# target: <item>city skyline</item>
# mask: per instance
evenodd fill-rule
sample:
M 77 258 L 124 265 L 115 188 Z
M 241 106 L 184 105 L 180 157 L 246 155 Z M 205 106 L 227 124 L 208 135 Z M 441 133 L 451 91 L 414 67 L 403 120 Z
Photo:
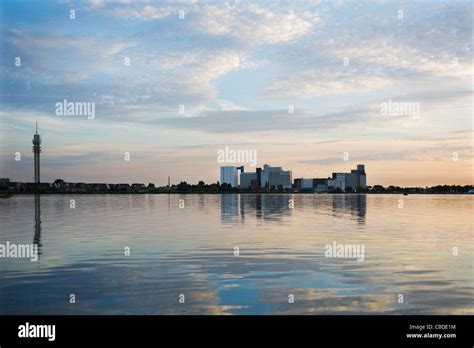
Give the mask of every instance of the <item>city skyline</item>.
M 258 155 L 257 167 L 269 163 L 291 169 L 294 177 L 325 177 L 363 163 L 370 169 L 370 184 L 409 186 L 429 186 L 441 184 L 472 184 L 472 47 L 469 3 L 439 1 L 418 4 L 334 2 L 274 3 L 230 3 L 220 6 L 209 2 L 187 3 L 49 2 L 43 5 L 33 2 L 15 3 L 7 1 L 1 4 L 2 94 L 0 117 L 0 176 L 19 181 L 33 181 L 31 143 L 32 124 L 38 120 L 43 138 L 42 181 L 51 182 L 59 178 L 72 182 L 151 182 L 164 187 L 170 175 L 172 182 L 215 182 L 221 165 L 217 160 L 217 152 L 225 148 L 254 150 Z M 75 102 L 72 116 L 56 106 Z M 77 114 L 77 103 L 90 103 L 83 109 L 93 114 Z M 124 152 L 130 153 L 130 162 L 124 161 Z M 16 152 L 21 153 L 21 161 L 15 161 Z
M 351 173 L 332 172 L 332 177 L 315 178 L 295 177 L 292 176 L 292 171 L 282 171 L 282 167 L 275 167 L 265 163 L 262 168 L 257 166 L 255 157 L 250 163 L 250 168 L 256 169 L 255 173 L 251 171 L 245 171 L 245 164 L 249 164 L 249 162 L 232 161 L 230 164 L 242 164 L 241 166 L 229 165 L 220 166 L 219 180 L 209 182 L 212 183 L 229 183 L 233 187 L 237 187 L 242 188 L 242 180 L 244 176 L 249 176 L 243 188 L 249 188 L 258 183 L 257 187 L 262 188 L 266 187 L 261 182 L 269 183 L 268 172 L 269 168 L 275 170 L 279 173 L 288 173 L 288 178 L 282 180 L 286 183 L 282 188 L 304 188 L 304 186 L 299 186 L 303 181 L 308 180 L 314 181 L 314 189 L 316 189 L 316 185 L 322 184 L 321 180 L 325 181 L 326 188 L 322 192 L 326 192 L 328 186 L 335 188 L 340 187 L 344 192 L 344 186 L 347 185 L 346 180 L 350 181 L 354 180 L 358 181 L 360 179 L 351 179 L 350 176 L 360 171 L 364 175 L 362 188 L 370 187 L 373 185 L 367 185 L 365 173 L 365 164 L 357 164 L 357 170 L 351 170 Z M 33 136 L 33 154 L 34 158 L 33 167 L 34 178 L 33 182 L 36 184 L 49 182 L 40 180 L 40 173 L 41 169 L 40 160 L 42 136 L 38 133 L 38 123 L 35 121 L 35 132 Z M 218 157 L 222 157 L 222 153 L 230 151 L 228 147 L 224 150 L 218 150 Z M 171 186 L 171 177 L 168 175 L 167 187 Z M 57 177 L 54 181 L 58 181 L 71 182 Z M 349 175 L 349 180 L 348 177 L 338 179 L 340 175 L 345 176 Z M 252 158 L 252 155 L 243 155 L 248 159 Z M 187 181 L 178 179 L 177 183 L 182 183 Z M 217 161 L 221 163 L 228 163 L 221 160 Z M 260 176 L 264 177 L 265 174 L 266 179 L 260 179 Z M 109 181 L 101 181 L 105 183 L 112 183 Z M 154 186 L 154 182 L 149 181 L 150 184 Z M 349 184 L 351 191 L 353 185 Z M 4 177 L 2 180 L 11 179 Z M 238 150 L 244 152 L 249 150 Z M 393 187 L 399 185 L 389 185 Z M 333 181 L 331 184 L 327 181 Z M 228 153 L 226 156 L 231 157 Z M 163 184 L 158 186 L 164 187 Z M 132 185 L 140 185 L 136 183 Z M 49 180 L 50 183 L 54 180 Z M 356 185 L 356 188 L 360 186 Z M 342 182 L 337 181 L 342 180 Z

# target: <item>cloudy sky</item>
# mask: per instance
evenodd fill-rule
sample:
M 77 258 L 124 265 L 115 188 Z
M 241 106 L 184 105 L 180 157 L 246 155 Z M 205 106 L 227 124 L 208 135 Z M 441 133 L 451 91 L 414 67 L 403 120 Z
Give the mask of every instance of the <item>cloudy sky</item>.
M 348 171 L 359 163 L 366 164 L 369 184 L 398 185 L 473 184 L 472 51 L 472 5 L 470 1 L 288 1 L 282 2 L 142 1 L 6 1 L 1 2 L 0 115 L 0 176 L 22 181 L 33 181 L 31 142 L 36 119 L 43 139 L 42 181 L 60 178 L 70 181 L 95 182 L 151 182 L 164 186 L 169 175 L 175 184 L 181 180 L 214 182 L 218 180 L 217 151 L 224 148 L 257 150 L 259 167 L 266 163 L 293 170 L 293 177 L 327 177 L 334 171 Z M 55 105 L 65 99 L 72 102 L 95 102 L 95 118 L 55 115 Z M 392 105 L 419 106 L 419 116 L 412 112 L 383 114 L 380 109 L 390 101 Z M 124 152 L 130 152 L 130 162 L 124 161 Z M 21 161 L 15 161 L 15 152 L 21 153 Z

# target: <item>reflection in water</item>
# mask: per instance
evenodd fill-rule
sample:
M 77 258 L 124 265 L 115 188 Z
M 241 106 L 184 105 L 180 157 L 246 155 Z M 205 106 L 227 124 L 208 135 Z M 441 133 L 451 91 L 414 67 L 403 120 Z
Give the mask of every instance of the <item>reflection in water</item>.
M 239 200 L 239 196 L 235 194 L 223 194 L 220 198 L 220 206 L 221 218 L 221 222 L 229 222 L 229 223 L 238 221 L 239 215 L 239 209 L 238 204 Z M 244 216 L 241 217 L 244 219 Z
M 357 216 L 357 220 L 359 224 L 365 224 L 365 219 L 367 207 L 367 196 L 364 194 L 347 195 L 343 194 L 338 194 L 336 195 L 332 195 L 332 209 L 336 216 L 339 213 L 348 213 Z
M 290 206 L 290 200 L 294 199 L 293 195 L 283 194 L 226 194 L 221 196 L 220 200 L 221 206 L 221 222 L 226 223 L 239 222 L 244 223 L 247 216 L 255 216 L 257 220 L 270 221 L 277 221 L 292 214 L 292 209 Z
M 34 204 L 35 210 L 35 224 L 34 235 L 33 244 L 37 245 L 38 251 L 38 258 L 41 254 L 41 246 L 42 248 L 41 239 L 41 198 L 40 194 L 35 194 L 34 198 L 35 206 Z
M 467 195 L 412 195 L 403 197 L 405 209 L 398 208 L 399 195 L 264 194 L 224 195 L 20 195 L 0 201 L 0 242 L 31 243 L 31 222 L 35 220 L 34 241 L 41 249 L 41 267 L 27 259 L 7 259 L 0 262 L 0 314 L 393 314 L 473 314 L 472 241 L 474 197 Z M 334 242 L 365 245 L 365 260 L 325 258 L 325 246 Z M 72 286 L 82 299 L 73 306 L 63 299 L 69 295 Z M 177 290 L 186 295 L 186 305 L 177 304 Z M 288 305 L 288 293 L 294 294 L 297 302 Z M 68 208 L 71 196 L 75 198 L 77 209 Z M 131 246 L 131 256 L 124 256 L 124 246 Z M 396 297 L 404 293 L 405 303 L 399 304 Z M 451 254 L 454 246 L 460 247 L 458 257 Z M 233 256 L 236 245 L 240 250 L 240 257 Z M 180 209 L 180 199 L 187 203 Z
M 348 214 L 356 217 L 359 224 L 364 224 L 367 210 L 367 198 L 365 194 L 343 195 L 318 195 L 306 196 L 286 194 L 226 194 L 221 196 L 220 200 L 221 222 L 226 223 L 244 222 L 246 216 L 253 215 L 259 220 L 268 222 L 281 220 L 291 215 L 293 210 L 290 206 L 290 201 L 293 201 L 293 205 L 304 205 L 311 204 L 320 208 L 328 209 L 327 199 L 330 199 L 333 215 L 336 217 L 342 214 Z M 314 199 L 310 204 L 306 198 L 314 197 Z

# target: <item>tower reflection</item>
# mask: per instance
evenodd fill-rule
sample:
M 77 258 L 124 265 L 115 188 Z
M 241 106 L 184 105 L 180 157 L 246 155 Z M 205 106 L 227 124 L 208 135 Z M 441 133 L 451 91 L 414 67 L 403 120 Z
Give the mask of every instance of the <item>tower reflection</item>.
M 38 246 L 37 247 L 38 253 L 38 258 L 41 254 L 41 246 L 42 248 L 41 239 L 41 199 L 40 194 L 35 194 L 35 219 L 34 238 L 33 243 Z

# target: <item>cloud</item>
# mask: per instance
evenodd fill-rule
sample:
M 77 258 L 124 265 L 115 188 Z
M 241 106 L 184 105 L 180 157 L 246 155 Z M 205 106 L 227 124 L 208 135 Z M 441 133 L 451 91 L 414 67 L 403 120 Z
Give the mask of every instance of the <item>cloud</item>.
M 440 6 L 410 5 L 405 11 L 407 18 L 400 20 L 395 17 L 396 11 L 388 12 L 386 8 L 380 6 L 370 7 L 361 6 L 353 9 L 344 19 L 337 18 L 335 13 L 329 12 L 324 20 L 324 25 L 313 31 L 304 41 L 289 43 L 288 47 L 280 47 L 270 52 L 268 58 L 278 70 L 262 93 L 262 98 L 278 99 L 283 98 L 311 98 L 325 95 L 375 92 L 390 88 L 416 89 L 431 85 L 433 81 L 439 81 L 441 86 L 447 81 L 457 82 L 457 88 L 466 87 L 472 74 L 471 64 L 472 52 L 471 31 L 472 27 L 470 15 L 472 10 L 467 3 L 460 2 L 448 7 Z M 424 16 L 414 16 L 419 10 L 423 7 Z
M 185 118 L 169 118 L 157 119 L 154 123 L 167 127 L 178 129 L 184 129 L 197 130 L 212 133 L 230 133 L 280 131 L 308 130 L 313 129 L 327 129 L 335 127 L 341 127 L 359 122 L 363 122 L 363 117 L 367 110 L 362 108 L 342 111 L 324 115 L 316 115 L 311 113 L 306 110 L 300 110 L 296 109 L 294 114 L 289 114 L 287 110 L 241 110 L 219 111 L 206 111 L 197 117 Z
M 331 6 L 310 2 L 295 5 L 291 3 L 195 3 L 101 2 L 84 3 L 94 15 L 137 21 L 136 26 L 122 30 L 122 21 L 111 24 L 124 33 L 118 36 L 99 31 L 95 37 L 66 31 L 60 34 L 53 31 L 13 27 L 6 31 L 2 43 L 7 51 L 18 52 L 26 61 L 21 73 L 12 66 L 2 69 L 2 78 L 7 79 L 10 95 L 23 95 L 27 91 L 33 97 L 28 100 L 7 96 L 4 103 L 16 106 L 23 102 L 41 110 L 50 110 L 52 102 L 67 96 L 103 104 L 104 118 L 123 120 L 120 111 L 130 112 L 130 119 L 141 119 L 133 115 L 146 113 L 159 117 L 174 115 L 181 104 L 195 116 L 216 99 L 221 99 L 216 81 L 233 73 L 251 69 L 257 74 L 265 70 L 266 78 L 260 84 L 255 97 L 260 103 L 286 99 L 311 99 L 322 96 L 364 94 L 396 88 L 421 90 L 435 81 L 443 87 L 448 81 L 450 89 L 465 89 L 467 77 L 471 75 L 469 60 L 471 50 L 469 12 L 464 4 L 457 3 L 447 8 L 440 6 L 428 6 L 423 17 L 413 17 L 416 5 L 406 7 L 407 20 L 401 21 L 384 7 L 359 7 L 340 18 Z M 38 102 L 35 96 L 47 94 L 52 99 Z M 425 28 L 437 36 L 436 46 L 432 37 L 418 27 Z M 131 67 L 124 67 L 124 57 L 131 58 Z M 178 19 L 179 9 L 185 9 L 185 19 Z M 344 58 L 348 59 L 348 66 L 343 65 Z M 148 22 L 157 23 L 151 27 Z
M 120 18 L 125 18 L 129 20 L 139 20 L 148 21 L 159 20 L 167 17 L 171 15 L 175 10 L 171 7 L 159 7 L 148 5 L 143 5 L 141 4 L 137 6 L 115 7 L 109 10 L 106 10 L 106 13 L 112 16 Z
M 257 140 L 285 144 L 312 144 L 332 140 L 330 147 L 335 148 L 350 140 L 378 140 L 390 144 L 409 139 L 442 138 L 447 133 L 471 127 L 472 67 L 472 7 L 467 2 L 427 1 L 403 4 L 404 20 L 397 19 L 398 4 L 387 2 L 376 3 L 288 2 L 248 2 L 100 1 L 81 2 L 65 1 L 43 9 L 32 4 L 31 11 L 44 11 L 45 16 L 29 17 L 8 5 L 0 37 L 1 53 L 0 66 L 2 118 L 1 130 L 9 148 L 18 144 L 15 135 L 26 133 L 29 144 L 32 121 L 37 120 L 60 143 L 67 143 L 65 150 L 77 154 L 94 152 L 94 148 L 70 149 L 68 133 L 84 137 L 88 143 L 102 142 L 105 134 L 111 147 L 123 142 L 111 134 L 119 128 L 126 129 L 128 145 L 152 140 L 164 145 L 234 142 L 251 143 Z M 54 104 L 64 99 L 96 103 L 96 118 L 94 122 L 54 117 Z M 388 100 L 420 102 L 421 118 L 418 122 L 404 117 L 380 117 L 380 103 Z M 55 13 L 65 13 L 71 5 L 80 13 L 75 22 L 56 20 Z M 465 139 L 452 139 L 445 142 L 447 146 L 456 146 Z M 290 104 L 296 105 L 296 114 L 288 114 L 286 108 Z M 13 66 L 16 55 L 22 58 L 22 67 Z M 292 148 L 291 154 L 305 152 L 306 147 Z M 374 146 L 365 153 L 385 152 Z M 185 13 L 184 19 L 178 18 L 181 8 Z M 130 58 L 130 66 L 125 66 L 124 58 Z M 184 114 L 179 113 L 180 104 L 184 106 Z M 329 151 L 321 157 L 332 158 Z
M 430 144 L 429 145 L 402 151 L 383 152 L 373 153 L 357 154 L 353 160 L 359 162 L 372 162 L 377 161 L 381 162 L 400 161 L 443 161 L 452 160 L 453 151 L 459 152 L 457 154 L 469 156 L 471 149 L 472 148 L 462 145 Z M 318 159 L 298 161 L 299 163 L 318 166 L 321 165 L 340 165 L 342 160 L 342 156 L 337 157 L 327 157 Z
M 319 15 L 316 13 L 306 19 L 299 15 L 299 13 L 291 9 L 285 9 L 268 6 L 263 6 L 257 3 L 240 3 L 242 4 L 224 5 L 207 5 L 200 9 L 199 29 L 208 34 L 229 36 L 247 44 L 255 45 L 283 43 L 293 41 L 302 37 L 311 32 L 314 23 L 319 22 Z

